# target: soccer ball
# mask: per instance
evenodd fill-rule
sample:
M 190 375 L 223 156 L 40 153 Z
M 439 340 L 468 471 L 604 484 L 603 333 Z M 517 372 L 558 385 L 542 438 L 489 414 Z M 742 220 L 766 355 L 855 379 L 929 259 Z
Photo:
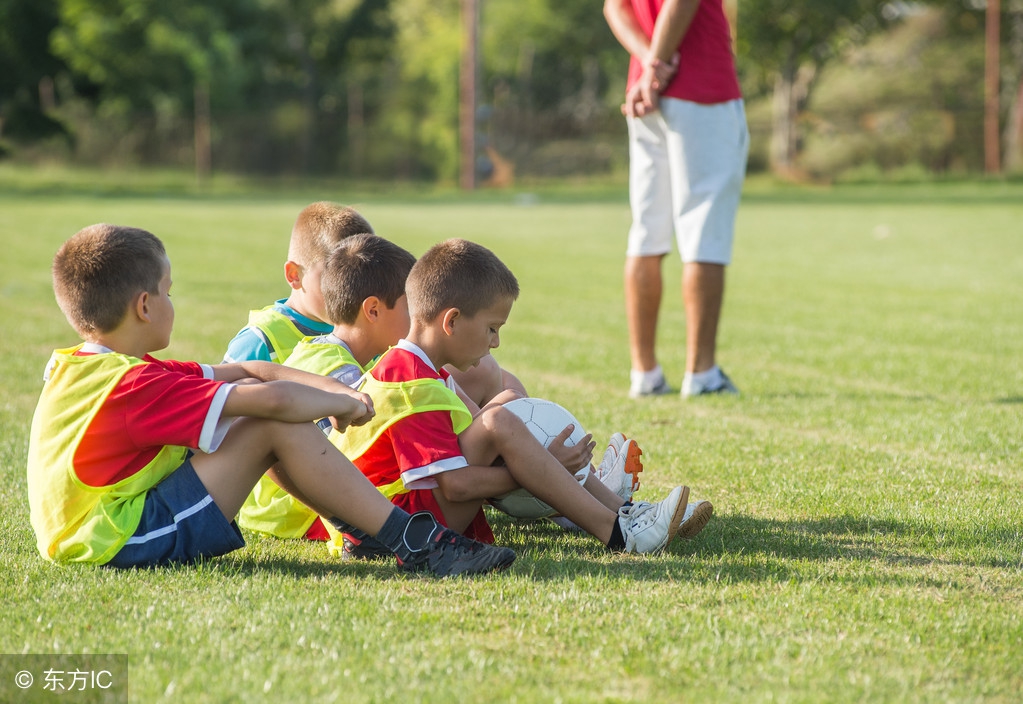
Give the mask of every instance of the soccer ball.
M 566 409 L 552 401 L 536 398 L 521 398 L 505 403 L 504 407 L 522 419 L 532 434 L 544 447 L 548 447 L 554 438 L 569 425 L 574 425 L 574 430 L 565 443 L 566 446 L 575 446 L 587 433 L 576 418 Z M 490 503 L 499 510 L 515 518 L 524 519 L 538 519 L 552 516 L 558 514 L 556 510 L 524 489 L 520 488 L 499 497 L 490 499 Z M 586 479 L 589 472 L 588 462 L 575 473 L 581 485 Z

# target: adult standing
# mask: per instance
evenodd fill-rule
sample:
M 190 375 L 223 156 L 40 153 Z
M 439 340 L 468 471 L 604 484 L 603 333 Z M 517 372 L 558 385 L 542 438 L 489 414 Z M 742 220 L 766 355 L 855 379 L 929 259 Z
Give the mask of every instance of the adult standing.
M 630 397 L 671 393 L 654 350 L 663 283 L 661 263 L 672 247 L 673 233 L 683 262 L 682 291 L 687 324 L 685 376 L 681 388 L 682 397 L 739 392 L 715 361 L 716 341 L 725 284 L 725 269 L 731 260 L 734 224 L 747 162 L 749 137 L 732 50 L 730 28 L 720 0 L 605 0 L 604 14 L 613 33 L 631 56 L 626 100 L 622 108 L 628 122 L 630 154 L 630 198 L 633 220 L 629 233 L 625 272 L 625 296 L 630 340 L 631 372 Z

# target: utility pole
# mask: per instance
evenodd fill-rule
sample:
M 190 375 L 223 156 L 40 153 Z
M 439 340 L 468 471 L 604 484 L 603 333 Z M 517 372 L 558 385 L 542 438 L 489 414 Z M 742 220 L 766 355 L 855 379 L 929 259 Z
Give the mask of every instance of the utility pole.
M 987 0 L 985 19 L 985 106 L 984 125 L 985 169 L 987 173 L 996 174 L 1000 172 L 1000 148 L 999 119 L 1000 59 L 999 55 L 1000 35 L 1000 0 Z
M 460 135 L 460 185 L 463 190 L 474 190 L 476 186 L 476 168 L 477 146 L 476 129 L 478 70 L 479 0 L 462 0 L 461 6 L 463 41 L 460 69 L 459 111 Z

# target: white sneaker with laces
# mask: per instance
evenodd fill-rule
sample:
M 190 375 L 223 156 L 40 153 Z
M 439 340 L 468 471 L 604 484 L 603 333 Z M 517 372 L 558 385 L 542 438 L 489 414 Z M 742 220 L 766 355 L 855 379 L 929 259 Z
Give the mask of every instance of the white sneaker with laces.
M 642 450 L 634 440 L 628 439 L 621 433 L 615 433 L 611 437 L 601 462 L 595 469 L 596 476 L 603 484 L 625 501 L 631 501 L 633 493 L 640 487 L 639 473 L 643 470 L 641 458 Z
M 623 506 L 619 511 L 619 525 L 626 543 L 624 551 L 635 553 L 653 553 L 661 550 L 674 538 L 682 522 L 688 502 L 689 488 L 685 486 L 675 488 L 665 500 L 655 504 L 643 502 Z
M 692 539 L 706 526 L 713 514 L 713 507 L 709 500 L 697 500 L 687 504 L 678 532 L 678 536 L 684 539 Z

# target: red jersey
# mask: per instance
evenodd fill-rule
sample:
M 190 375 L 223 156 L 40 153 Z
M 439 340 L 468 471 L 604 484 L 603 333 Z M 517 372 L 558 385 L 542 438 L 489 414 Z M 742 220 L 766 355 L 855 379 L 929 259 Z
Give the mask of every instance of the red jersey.
M 105 399 L 91 422 L 74 455 L 74 467 L 78 479 L 88 486 L 108 486 L 135 474 L 149 463 L 164 446 L 171 445 L 213 451 L 221 442 L 229 424 L 221 421 L 220 413 L 231 385 L 221 390 L 225 383 L 206 378 L 203 366 L 198 363 L 156 359 L 148 355 L 142 359 L 148 364 L 140 364 L 128 370 Z M 87 345 L 77 356 L 93 353 Z
M 678 71 L 661 96 L 675 98 L 703 104 L 714 104 L 742 98 L 737 76 L 732 49 L 730 26 L 724 12 L 722 0 L 700 0 L 694 17 L 678 48 L 680 59 Z M 648 38 L 652 37 L 657 16 L 663 4 L 663 0 L 631 0 L 631 5 L 641 28 Z M 631 57 L 628 84 L 630 88 L 642 74 L 641 58 Z
M 386 487 L 400 480 L 407 491 L 390 496 L 392 503 L 411 513 L 427 510 L 443 525 L 447 526 L 447 521 L 432 491 L 438 486 L 435 476 L 441 473 L 469 465 L 462 453 L 453 424 L 451 411 L 446 410 L 423 410 L 401 418 L 388 426 L 373 443 L 352 461 L 376 487 Z M 437 371 L 425 358 L 418 346 L 403 340 L 384 354 L 371 371 L 373 378 L 381 382 L 407 382 L 419 379 L 437 379 L 447 384 L 450 375 L 444 370 Z M 465 536 L 481 542 L 494 543 L 494 537 L 482 507 L 465 532 Z

